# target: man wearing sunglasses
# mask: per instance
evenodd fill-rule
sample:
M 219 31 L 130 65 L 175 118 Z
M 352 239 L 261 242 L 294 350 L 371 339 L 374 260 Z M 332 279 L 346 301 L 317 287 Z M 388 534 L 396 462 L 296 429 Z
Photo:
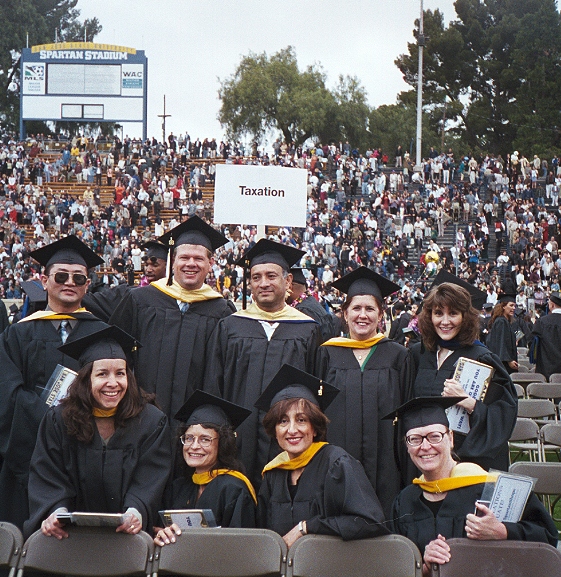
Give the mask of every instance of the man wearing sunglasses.
M 14 523 L 21 528 L 28 515 L 27 481 L 31 456 L 36 442 L 38 425 L 49 407 L 41 395 L 57 364 L 79 371 L 78 361 L 61 353 L 58 349 L 64 342 L 78 339 L 108 326 L 81 307 L 81 302 L 89 286 L 88 269 L 103 263 L 102 259 L 73 235 L 32 252 L 31 256 L 44 267 L 41 282 L 46 292 L 47 310 L 37 312 L 8 327 L 0 337 L 0 519 Z

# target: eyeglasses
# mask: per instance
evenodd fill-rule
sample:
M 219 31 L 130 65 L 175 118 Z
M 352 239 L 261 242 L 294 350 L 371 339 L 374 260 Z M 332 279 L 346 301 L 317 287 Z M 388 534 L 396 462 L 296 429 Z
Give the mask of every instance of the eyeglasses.
M 181 443 L 186 446 L 191 446 L 197 439 L 200 446 L 205 448 L 209 447 L 214 440 L 219 437 L 210 437 L 206 436 L 196 437 L 192 435 L 183 434 L 180 438 Z
M 421 445 L 426 438 L 430 445 L 436 445 L 441 443 L 446 433 L 440 432 L 432 432 L 427 435 L 412 435 L 406 436 L 406 442 L 409 446 L 416 447 Z
M 143 259 L 142 259 L 145 264 L 150 264 L 154 266 L 158 265 L 158 264 L 161 259 L 159 259 L 156 257 L 143 257 Z
M 72 273 L 72 279 L 73 283 L 78 286 L 84 286 L 89 278 L 85 275 L 80 273 Z M 60 284 L 65 284 L 68 280 L 71 274 L 67 272 L 58 272 L 53 275 L 48 275 L 54 277 L 55 283 Z

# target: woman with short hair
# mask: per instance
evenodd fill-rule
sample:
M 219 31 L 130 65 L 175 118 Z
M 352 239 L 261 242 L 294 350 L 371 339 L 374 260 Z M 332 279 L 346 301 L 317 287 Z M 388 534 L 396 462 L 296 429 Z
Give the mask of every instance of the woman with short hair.
M 500 522 L 488 507 L 479 502 L 486 484 L 496 482 L 497 475 L 489 474 L 479 466 L 469 462 L 459 463 L 454 451 L 455 436 L 449 428 L 445 408 L 452 406 L 458 399 L 454 397 L 414 398 L 385 417 L 396 422 L 413 463 L 422 474 L 398 495 L 394 504 L 392 522 L 394 532 L 411 539 L 423 554 L 423 575 L 429 575 L 433 564 L 443 564 L 450 560 L 450 550 L 446 540 L 452 538 L 466 538 L 476 540 L 512 540 L 535 541 L 557 545 L 557 527 L 535 494 L 531 494 L 519 522 Z
M 265 466 L 259 495 L 258 516 L 260 526 L 280 533 L 289 548 L 301 536 L 309 533 L 338 536 L 348 540 L 379 536 L 387 533 L 380 503 L 359 462 L 342 449 L 326 442 L 327 418 L 323 411 L 339 391 L 327 383 L 289 365 L 283 365 L 256 403 L 256 407 L 267 412 L 263 420 L 263 425 L 268 435 L 276 440 L 283 452 Z

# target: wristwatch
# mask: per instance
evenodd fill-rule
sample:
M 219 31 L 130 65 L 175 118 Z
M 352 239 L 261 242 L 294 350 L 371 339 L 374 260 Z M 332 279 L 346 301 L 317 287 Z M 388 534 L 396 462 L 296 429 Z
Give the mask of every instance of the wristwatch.
M 307 535 L 306 524 L 305 526 L 305 521 L 300 521 L 298 525 L 298 528 L 302 535 Z

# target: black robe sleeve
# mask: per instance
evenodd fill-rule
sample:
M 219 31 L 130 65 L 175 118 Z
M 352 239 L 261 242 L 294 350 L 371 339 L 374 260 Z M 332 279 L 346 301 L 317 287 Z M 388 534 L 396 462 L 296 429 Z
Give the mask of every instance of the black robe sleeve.
M 517 360 L 517 353 L 516 338 L 508 320 L 504 317 L 498 317 L 494 322 L 487 337 L 486 344 L 491 351 L 498 356 L 500 360 L 504 363 Z
M 59 507 L 65 507 L 70 511 L 103 512 L 122 513 L 132 506 L 142 514 L 143 529 L 150 531 L 157 518 L 157 514 L 171 467 L 171 439 L 166 417 L 154 405 L 146 405 L 142 412 L 116 431 L 105 446 L 96 430 L 93 440 L 87 444 L 78 441 L 67 434 L 60 407 L 51 408 L 41 423 L 35 451 L 32 458 L 29 484 L 30 506 L 30 519 L 25 523 L 24 531 L 27 536 L 39 528 L 41 522 Z
M 341 448 L 330 445 L 326 445 L 319 451 L 305 468 L 299 480 L 293 501 L 288 490 L 288 479 L 289 471 L 275 469 L 266 473 L 259 493 L 258 520 L 261 527 L 271 529 L 283 536 L 301 521 L 306 521 L 309 534 L 320 534 L 338 536 L 345 540 L 352 540 L 379 536 L 389 533 L 385 526 L 383 512 L 375 493 L 360 464 Z
M 480 484 L 449 491 L 442 502 L 436 518 L 421 497 L 422 491 L 417 485 L 410 485 L 399 494 L 394 504 L 392 519 L 392 531 L 411 539 L 423 554 L 427 544 L 434 540 L 440 534 L 447 538 L 467 538 L 465 531 L 466 514 L 474 512 L 475 502 L 481 495 L 485 484 Z M 516 523 L 505 523 L 508 539 L 543 542 L 555 547 L 557 543 L 557 530 L 553 521 L 537 497 L 533 493 L 529 499 L 520 522 Z
M 110 318 L 117 308 L 122 300 L 133 287 L 126 284 L 121 284 L 113 288 L 109 288 L 93 293 L 87 293 L 82 301 L 82 305 L 89 311 L 104 322 L 108 322 Z
M 167 502 L 166 507 L 174 509 L 194 508 L 201 509 L 212 509 L 218 526 L 240 528 L 254 528 L 256 524 L 256 508 L 255 503 L 244 482 L 230 475 L 220 475 L 211 481 L 205 488 L 201 496 L 197 499 L 199 487 L 188 479 L 182 478 L 176 479 L 173 484 L 171 500 Z
M 436 353 L 421 349 L 417 374 L 413 387 L 413 397 L 424 396 L 440 396 L 446 379 L 453 377 L 457 360 L 461 357 L 466 357 L 494 367 L 495 371 L 483 401 L 477 401 L 474 411 L 469 418 L 470 430 L 467 436 L 459 433 L 454 434 L 455 450 L 462 461 L 475 462 L 488 471 L 490 467 L 507 471 L 509 465 L 508 440 L 516 423 L 517 409 L 517 395 L 509 375 L 500 360 L 485 347 L 481 345 L 472 345 L 457 350 L 444 361 L 438 370 L 436 363 Z

